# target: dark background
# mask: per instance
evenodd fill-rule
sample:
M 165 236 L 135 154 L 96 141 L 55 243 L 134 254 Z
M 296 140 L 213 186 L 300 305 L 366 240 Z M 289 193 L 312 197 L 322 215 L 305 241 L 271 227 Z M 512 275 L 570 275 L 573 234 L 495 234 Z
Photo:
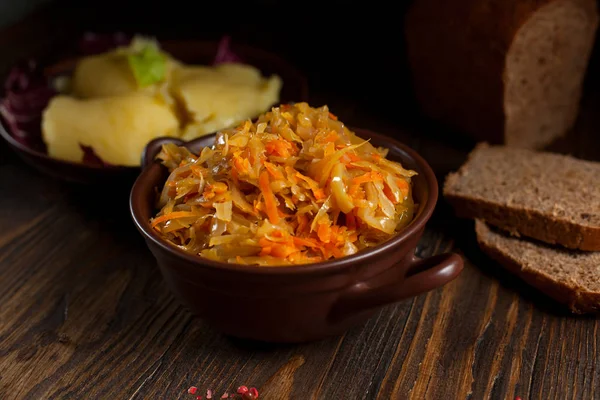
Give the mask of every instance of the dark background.
M 27 21 L 5 28 L 10 33 L 3 35 L 5 43 L 0 39 L 0 49 L 8 49 L 4 54 L 4 63 L 0 63 L 0 74 L 4 74 L 8 61 L 32 54 L 55 54 L 74 44 L 84 31 L 111 33 L 118 31 L 146 34 L 162 39 L 217 39 L 229 33 L 234 41 L 247 43 L 276 53 L 291 62 L 308 76 L 311 93 L 319 93 L 318 99 L 311 96 L 311 105 L 320 106 L 333 97 L 346 97 L 375 119 L 392 122 L 398 128 L 445 140 L 459 140 L 467 147 L 474 145 L 471 140 L 423 117 L 414 101 L 403 30 L 403 19 L 411 1 L 386 2 L 381 0 L 356 2 L 333 0 L 318 1 L 312 0 L 298 2 L 277 0 L 215 1 L 157 1 L 95 0 L 86 1 L 64 0 L 27 0 L 26 3 L 38 3 L 36 11 L 24 17 Z M 597 86 L 599 42 L 596 47 L 588 72 L 588 87 Z M 25 48 L 6 41 L 12 37 L 36 47 Z
M 49 52 L 58 51 L 58 47 L 76 39 L 76 33 L 85 31 L 108 32 L 122 31 L 152 35 L 162 39 L 175 39 L 218 38 L 228 32 L 235 41 L 249 43 L 277 53 L 308 74 L 311 89 L 320 93 L 331 91 L 359 99 L 365 107 L 381 109 L 400 115 L 412 115 L 414 108 L 410 91 L 410 80 L 406 63 L 402 21 L 409 1 L 393 2 L 374 1 L 362 2 L 312 0 L 297 2 L 266 0 L 230 1 L 120 1 L 116 0 L 88 1 L 56 0 L 42 3 L 34 14 L 25 18 L 36 19 L 35 14 L 51 13 L 54 19 L 65 21 L 57 26 L 38 27 L 49 40 L 43 50 Z

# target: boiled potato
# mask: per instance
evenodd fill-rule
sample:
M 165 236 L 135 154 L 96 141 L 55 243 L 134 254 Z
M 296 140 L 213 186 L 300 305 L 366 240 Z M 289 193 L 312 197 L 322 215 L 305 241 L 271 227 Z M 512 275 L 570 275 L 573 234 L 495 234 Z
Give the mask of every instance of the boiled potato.
M 178 67 L 173 70 L 171 88 L 173 95 L 179 100 L 186 112 L 189 122 L 184 131 L 183 138 L 188 140 L 223 129 L 231 127 L 246 119 L 254 117 L 268 109 L 279 101 L 279 95 L 282 85 L 281 79 L 276 75 L 265 80 L 256 68 L 241 64 L 222 64 L 215 67 L 193 66 Z
M 115 165 L 135 166 L 139 165 L 141 153 L 148 142 L 159 136 L 176 136 L 189 140 L 230 127 L 266 111 L 278 102 L 283 82 L 277 75 L 266 79 L 258 69 L 248 65 L 238 64 L 223 64 L 216 66 L 196 66 L 183 64 L 164 53 L 158 53 L 152 40 L 137 38 L 130 47 L 117 49 L 103 54 L 85 57 L 78 62 L 69 83 L 69 96 L 61 95 L 53 98 L 43 114 L 42 131 L 50 156 L 68 161 L 83 162 L 82 145 L 90 147 L 105 162 Z M 134 54 L 131 66 L 128 60 L 128 55 Z
M 73 73 L 71 85 L 72 89 L 72 94 L 78 97 L 85 98 L 126 95 L 136 92 L 152 95 L 161 89 L 162 84 L 155 84 L 143 88 L 139 88 L 132 71 L 128 63 L 127 56 L 123 51 L 116 50 L 110 52 L 83 58 L 78 62 Z M 167 83 L 173 68 L 179 63 L 174 60 L 169 58 L 167 70 Z
M 169 107 L 162 101 L 155 97 L 135 93 L 127 95 L 86 99 L 78 99 L 62 95 L 53 98 L 43 114 L 42 133 L 50 156 L 68 161 L 81 162 L 83 158 L 83 152 L 79 145 L 90 146 L 103 161 L 115 165 L 138 166 L 143 149 L 148 142 L 159 136 L 177 136 L 179 132 L 179 121 Z

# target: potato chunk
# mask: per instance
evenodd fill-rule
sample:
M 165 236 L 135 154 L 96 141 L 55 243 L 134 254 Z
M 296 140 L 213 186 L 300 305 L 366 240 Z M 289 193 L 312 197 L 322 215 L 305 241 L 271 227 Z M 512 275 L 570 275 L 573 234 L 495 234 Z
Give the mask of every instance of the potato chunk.
M 48 148 L 48 153 L 52 157 L 75 162 L 82 162 L 83 152 L 80 145 L 90 146 L 103 161 L 115 165 L 138 166 L 143 149 L 148 142 L 157 137 L 164 136 L 177 136 L 179 132 L 179 121 L 169 107 L 157 98 L 139 94 L 85 99 L 77 99 L 65 96 L 54 97 L 44 113 L 42 128 L 44 140 Z

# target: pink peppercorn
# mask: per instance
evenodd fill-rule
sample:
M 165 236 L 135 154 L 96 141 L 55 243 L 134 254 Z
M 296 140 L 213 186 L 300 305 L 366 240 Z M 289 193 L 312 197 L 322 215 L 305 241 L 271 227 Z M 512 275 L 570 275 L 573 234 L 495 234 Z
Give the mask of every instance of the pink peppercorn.
M 259 396 L 258 391 L 256 388 L 252 387 L 246 393 L 242 395 L 242 399 L 245 400 L 254 400 L 258 399 Z
M 197 391 L 197 387 L 193 386 L 192 386 L 186 391 L 190 394 L 195 394 Z
M 249 387 L 244 386 L 240 386 L 239 388 L 238 386 L 237 392 L 238 394 L 242 394 L 242 395 L 247 393 L 249 389 L 247 388 Z
M 521 400 L 523 399 L 519 396 L 517 396 L 516 395 L 515 400 Z

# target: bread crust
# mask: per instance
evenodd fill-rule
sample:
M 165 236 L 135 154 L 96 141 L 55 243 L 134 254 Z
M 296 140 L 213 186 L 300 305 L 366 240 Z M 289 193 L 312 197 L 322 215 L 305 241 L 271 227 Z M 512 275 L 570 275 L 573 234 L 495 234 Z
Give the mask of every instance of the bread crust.
M 577 314 L 598 313 L 600 310 L 600 293 L 586 291 L 572 285 L 567 282 L 553 279 L 547 275 L 531 270 L 524 269 L 517 259 L 511 255 L 499 249 L 490 242 L 486 240 L 486 231 L 485 222 L 480 220 L 476 221 L 475 228 L 478 243 L 483 252 L 500 264 L 509 271 L 518 276 L 530 285 L 536 288 L 558 302 L 566 305 L 572 312 Z
M 453 207 L 457 216 L 463 218 L 483 219 L 489 224 L 499 228 L 514 236 L 525 236 L 551 244 L 557 244 L 568 248 L 589 251 L 600 251 L 600 227 L 581 226 L 569 221 L 556 219 L 532 209 L 526 209 L 507 206 L 500 206 L 494 203 L 469 197 L 457 196 L 451 193 L 445 193 L 445 198 Z
M 539 9 L 547 5 L 566 0 L 464 0 L 460 1 L 416 0 L 408 11 L 405 24 L 408 56 L 413 74 L 413 83 L 417 99 L 422 109 L 428 116 L 441 121 L 479 140 L 485 140 L 493 144 L 505 144 L 506 136 L 505 93 L 506 79 L 505 69 L 507 57 L 519 31 Z M 579 7 L 597 21 L 596 0 L 567 0 Z M 568 107 L 563 112 L 572 114 L 566 120 L 575 120 L 578 107 Z M 590 38 L 589 49 L 593 48 L 593 33 Z M 573 104 L 578 104 L 579 99 L 573 99 Z

